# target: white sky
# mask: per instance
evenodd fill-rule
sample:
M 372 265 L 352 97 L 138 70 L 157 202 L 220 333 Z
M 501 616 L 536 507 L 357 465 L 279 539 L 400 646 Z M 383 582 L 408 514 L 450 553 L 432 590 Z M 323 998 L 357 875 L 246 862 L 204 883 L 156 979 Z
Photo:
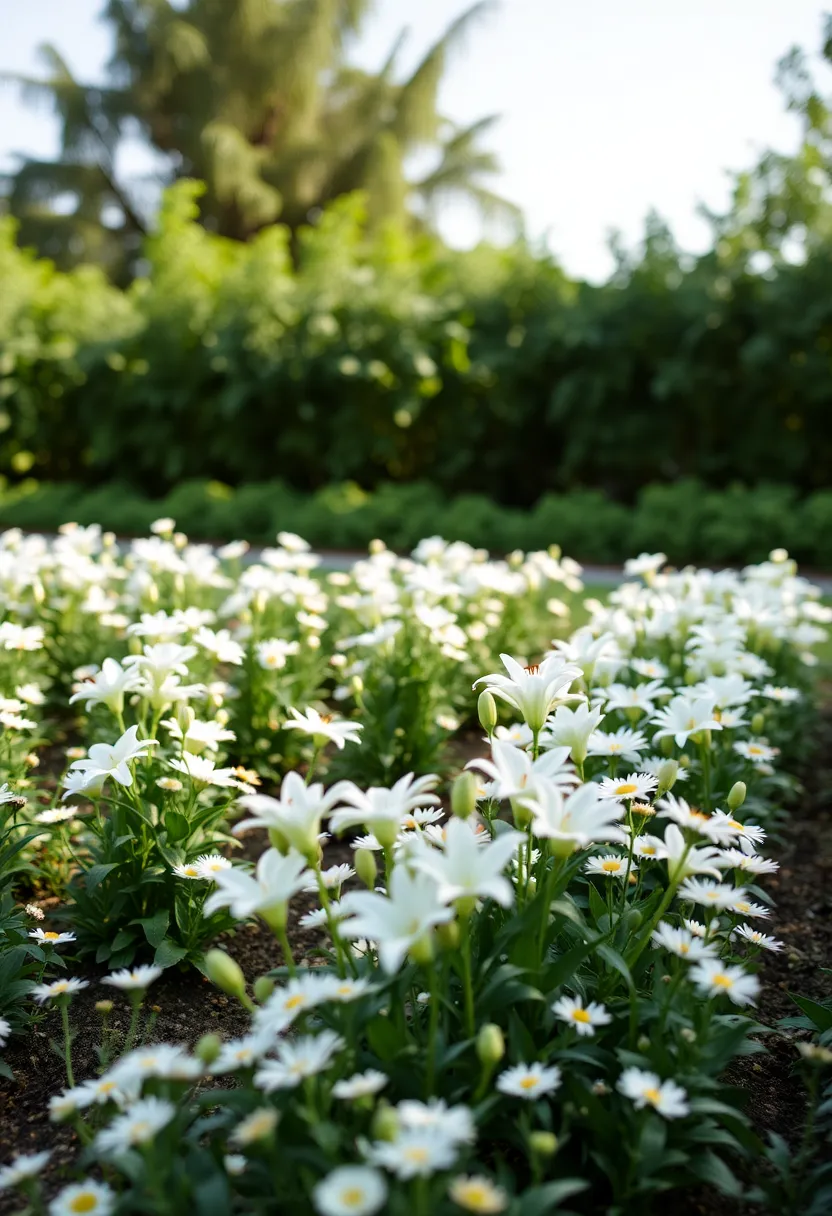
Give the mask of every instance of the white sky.
M 498 189 L 523 207 L 530 236 L 544 239 L 569 273 L 600 280 L 612 269 L 605 237 L 616 226 L 630 243 L 639 238 L 647 211 L 653 206 L 669 221 L 681 245 L 693 251 L 706 247 L 708 229 L 695 213 L 699 201 L 719 209 L 729 198 L 727 170 L 746 167 L 762 147 L 795 148 L 798 127 L 786 112 L 773 82 L 776 60 L 796 42 L 814 53 L 819 44 L 823 4 L 812 0 L 505 0 L 473 30 L 450 68 L 441 98 L 445 113 L 462 123 L 496 112 L 504 117 L 491 137 L 504 169 Z M 36 46 L 44 40 L 57 44 L 80 79 L 100 76 L 109 49 L 108 30 L 95 19 L 104 0 L 0 0 L 0 70 L 37 71 Z M 402 26 L 412 30 L 402 65 L 413 62 L 465 5 L 463 0 L 376 0 L 376 9 L 354 58 L 378 67 Z M 13 86 L 0 86 L 0 169 L 12 166 L 14 151 L 46 156 L 57 151 L 56 126 L 47 111 L 26 110 Z M 470 243 L 478 234 L 478 224 L 462 209 L 445 215 L 442 228 L 454 243 Z M 125 157 L 126 170 L 144 167 L 134 150 Z

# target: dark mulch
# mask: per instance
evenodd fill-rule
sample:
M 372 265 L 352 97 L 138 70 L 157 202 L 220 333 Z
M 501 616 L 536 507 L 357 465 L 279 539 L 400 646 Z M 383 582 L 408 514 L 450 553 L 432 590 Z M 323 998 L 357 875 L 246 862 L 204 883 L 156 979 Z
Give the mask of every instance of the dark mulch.
M 788 994 L 792 992 L 818 1000 L 828 996 L 831 984 L 820 968 L 832 966 L 832 819 L 828 812 L 828 792 L 832 782 L 832 712 L 821 722 L 815 766 L 807 776 L 807 795 L 791 813 L 775 852 L 782 865 L 778 875 L 766 878 L 766 888 L 776 901 L 771 929 L 786 945 L 781 955 L 766 954 L 759 1020 L 770 1027 L 797 1011 Z M 78 1147 L 75 1135 L 68 1127 L 49 1123 L 46 1112 L 49 1097 L 64 1086 L 63 1064 L 50 1049 L 49 1039 L 60 1038 L 60 1018 L 52 1012 L 26 1037 L 15 1041 L 4 1053 L 15 1074 L 14 1084 L 0 1079 L 0 1164 L 18 1153 L 50 1148 L 54 1154 L 46 1172 L 48 1186 L 61 1184 Z M 794 1071 L 796 1032 L 780 1032 L 765 1039 L 768 1054 L 739 1060 L 728 1071 L 727 1080 L 748 1090 L 748 1112 L 758 1133 L 773 1129 L 793 1142 L 800 1137 L 805 1109 L 803 1092 Z M 159 1010 L 154 1039 L 191 1044 L 209 1030 L 228 1038 L 244 1033 L 249 1019 L 241 1008 L 195 972 L 168 971 L 150 991 Z M 250 980 L 281 964 L 280 950 L 269 931 L 257 924 L 243 927 L 220 943 L 235 957 Z M 76 1079 L 94 1076 L 101 1023 L 92 1006 L 106 991 L 94 984 L 74 1002 L 72 1021 L 79 1031 L 73 1049 Z M 672 1197 L 675 1216 L 759 1216 L 760 1211 L 706 1189 Z M 311 894 L 294 900 L 289 935 L 297 959 L 310 954 L 320 942 L 320 933 L 300 927 L 299 919 L 318 902 Z M 455 765 L 483 751 L 480 739 L 472 734 L 460 744 Z M 333 840 L 325 851 L 328 866 L 350 859 L 349 845 Z M 117 998 L 111 1025 L 125 1033 L 129 1019 L 128 1005 Z M 0 1216 L 20 1210 L 14 1196 L 0 1193 Z M 260 833 L 246 840 L 246 852 L 255 857 L 263 846 Z

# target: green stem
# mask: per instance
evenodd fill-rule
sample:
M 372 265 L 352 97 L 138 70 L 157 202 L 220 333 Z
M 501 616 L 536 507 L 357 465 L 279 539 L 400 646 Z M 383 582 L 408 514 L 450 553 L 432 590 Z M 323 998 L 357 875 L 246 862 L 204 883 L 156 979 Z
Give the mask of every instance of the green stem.
M 276 929 L 276 935 L 284 957 L 284 961 L 289 972 L 290 976 L 294 977 L 296 973 L 296 966 L 286 930 L 285 926 Z
M 143 999 L 143 994 L 140 994 L 139 1000 L 132 1000 L 132 1014 L 127 1036 L 124 1047 L 124 1053 L 128 1052 L 132 1047 L 135 1040 L 138 1028 L 140 1015 Z
M 473 1038 L 475 1031 L 475 1025 L 471 953 L 470 920 L 469 916 L 461 916 L 461 955 L 463 976 L 465 1031 L 468 1038 Z
M 68 1003 L 64 1000 L 61 1004 L 61 1014 L 64 1037 L 64 1051 L 66 1072 L 68 1085 L 70 1089 L 74 1088 L 75 1084 L 71 1052 L 71 1041 L 68 1012 Z
M 434 960 L 428 968 L 428 990 L 430 995 L 429 1010 L 426 1085 L 426 1097 L 431 1097 L 434 1091 L 436 1064 L 436 1040 L 438 1028 L 439 1014 L 438 986 L 436 980 L 436 964 Z

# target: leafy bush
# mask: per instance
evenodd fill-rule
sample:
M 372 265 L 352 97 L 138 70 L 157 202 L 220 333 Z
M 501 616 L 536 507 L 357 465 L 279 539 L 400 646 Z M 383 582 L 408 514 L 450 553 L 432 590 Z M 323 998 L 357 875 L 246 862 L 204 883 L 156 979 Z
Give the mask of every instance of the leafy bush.
M 694 477 L 718 489 L 734 481 L 794 484 L 804 492 L 824 488 L 832 455 L 828 362 L 832 341 L 831 248 L 819 247 L 805 266 L 780 265 L 775 276 L 753 275 L 740 253 L 711 253 L 690 264 L 648 240 L 643 258 L 600 287 L 570 282 L 551 260 L 524 247 L 452 252 L 430 237 L 390 232 L 367 236 L 361 196 L 342 197 L 293 243 L 277 224 L 246 245 L 226 241 L 198 225 L 198 183 L 181 182 L 168 192 L 144 254 L 148 275 L 120 292 L 89 267 L 65 275 L 16 247 L 12 222 L 0 225 L 0 469 L 11 475 L 93 484 L 124 479 L 155 496 L 196 477 L 237 485 L 279 480 L 308 494 L 333 483 L 353 482 L 372 491 L 387 482 L 433 482 L 444 494 L 484 494 L 507 505 L 529 507 L 543 496 L 589 486 L 630 502 L 644 482 Z

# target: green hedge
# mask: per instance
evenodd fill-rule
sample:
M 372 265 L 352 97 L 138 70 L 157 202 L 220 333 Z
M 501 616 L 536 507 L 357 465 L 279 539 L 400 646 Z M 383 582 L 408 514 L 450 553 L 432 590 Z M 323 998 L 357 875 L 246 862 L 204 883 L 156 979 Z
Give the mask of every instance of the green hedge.
M 224 240 L 198 225 L 195 183 L 181 182 L 168 193 L 146 252 L 147 274 L 122 293 L 89 267 L 66 275 L 16 248 L 11 220 L 0 224 L 0 472 L 89 485 L 120 479 L 158 497 L 182 480 L 208 476 L 236 486 L 279 478 L 307 493 L 347 479 L 374 490 L 389 482 L 432 481 L 447 495 L 481 493 L 507 505 L 530 508 L 545 494 L 592 486 L 631 503 L 642 484 L 694 476 L 719 489 L 733 482 L 794 484 L 805 494 L 825 487 L 832 460 L 832 248 L 818 248 L 805 266 L 782 265 L 771 277 L 752 273 L 739 253 L 715 251 L 687 265 L 657 239 L 649 241 L 642 261 L 599 287 L 569 281 L 555 263 L 523 246 L 455 253 L 428 236 L 409 240 L 396 231 L 367 239 L 360 197 L 339 199 L 293 244 L 281 226 L 267 228 L 247 246 Z M 618 525 L 609 512 L 600 525 L 605 534 Z
M 775 485 L 714 491 L 694 480 L 645 487 L 631 508 L 591 491 L 545 496 L 529 511 L 501 507 L 486 497 L 472 494 L 447 499 L 431 484 L 384 485 L 368 495 L 352 482 L 329 486 L 309 496 L 299 493 L 280 481 L 249 484 L 236 490 L 217 482 L 186 481 L 162 499 L 148 500 L 119 482 L 90 491 L 73 484 L 41 485 L 31 481 L 0 494 L 0 525 L 52 532 L 63 522 L 98 523 L 123 535 L 143 535 L 155 518 L 170 515 L 190 537 L 221 541 L 241 537 L 256 543 L 271 543 L 280 529 L 298 532 L 319 548 L 363 550 L 375 536 L 399 551 L 409 550 L 424 536 L 436 534 L 497 552 L 543 548 L 556 541 L 570 555 L 587 562 L 615 563 L 643 550 L 663 550 L 674 563 L 738 563 L 762 560 L 773 547 L 786 547 L 803 564 L 832 571 L 832 492 L 819 492 L 801 501 L 793 491 Z

